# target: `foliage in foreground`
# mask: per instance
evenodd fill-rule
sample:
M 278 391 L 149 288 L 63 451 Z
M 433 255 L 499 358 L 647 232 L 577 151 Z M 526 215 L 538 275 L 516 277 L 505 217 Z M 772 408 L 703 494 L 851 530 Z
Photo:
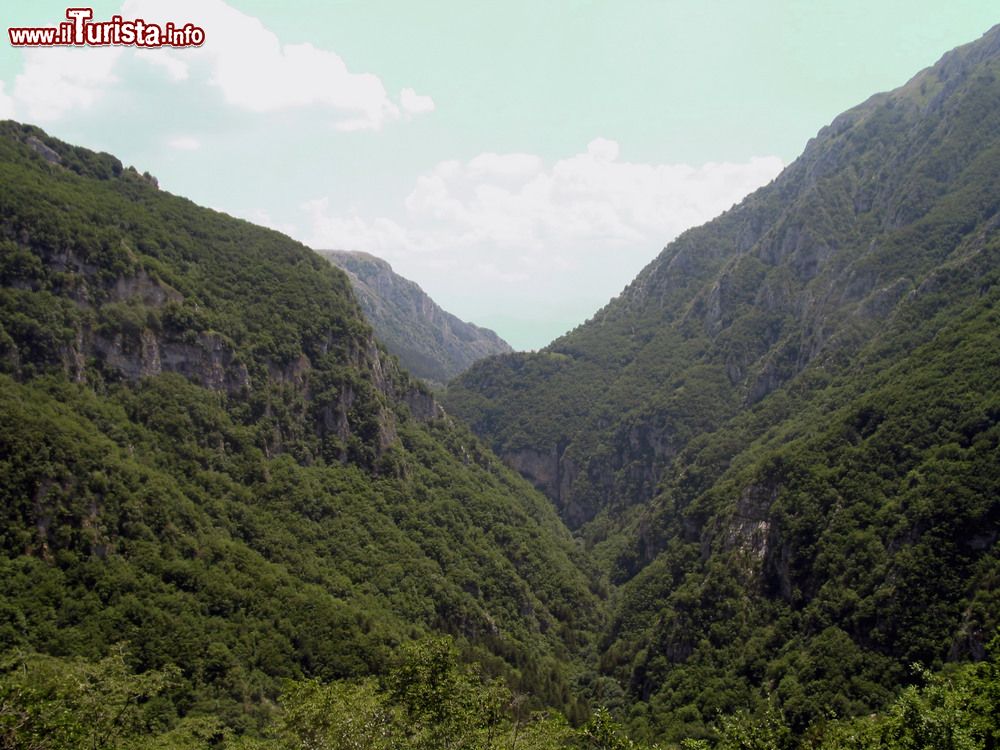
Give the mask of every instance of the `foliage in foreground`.
M 64 748 L 223 748 L 229 750 L 391 750 L 397 748 L 487 750 L 653 750 L 628 738 L 606 709 L 599 709 L 583 728 L 573 729 L 559 713 L 527 711 L 524 696 L 513 693 L 503 679 L 488 679 L 477 665 L 463 665 L 450 638 L 427 638 L 401 648 L 391 669 L 384 676 L 324 683 L 318 680 L 288 682 L 278 705 L 270 706 L 270 721 L 259 736 L 236 736 L 213 716 L 191 716 L 170 723 L 161 713 L 165 697 L 177 683 L 175 667 L 138 674 L 128 670 L 122 646 L 99 662 L 34 655 L 9 656 L 3 663 L 0 679 L 0 749 L 60 750 Z M 772 699 L 756 715 L 745 711 L 719 718 L 712 739 L 686 739 L 680 745 L 685 750 L 969 750 L 996 748 L 1000 739 L 1000 641 L 996 639 L 990 661 L 964 665 L 946 673 L 919 672 L 923 685 L 908 687 L 884 713 L 852 719 L 832 719 L 796 740 L 783 714 Z
M 478 666 L 461 665 L 457 650 L 450 638 L 430 638 L 402 647 L 394 666 L 383 676 L 324 683 L 318 680 L 289 681 L 278 705 L 270 706 L 271 719 L 259 736 L 237 736 L 211 714 L 170 721 L 162 712 L 170 693 L 179 683 L 175 666 L 138 674 L 128 669 L 126 648 L 119 646 L 106 658 L 97 662 L 32 654 L 12 654 L 3 661 L 0 679 L 0 748 L 43 750 L 70 748 L 189 748 L 220 747 L 232 750 L 357 749 L 518 748 L 634 748 L 603 709 L 581 729 L 573 729 L 560 713 L 529 711 L 524 696 L 513 693 L 504 680 L 487 678 Z

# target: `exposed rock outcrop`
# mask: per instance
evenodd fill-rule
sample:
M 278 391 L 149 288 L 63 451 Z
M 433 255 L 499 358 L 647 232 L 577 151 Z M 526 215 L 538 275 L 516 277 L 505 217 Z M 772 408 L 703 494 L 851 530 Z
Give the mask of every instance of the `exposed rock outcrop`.
M 203 387 L 231 396 L 244 396 L 258 388 L 289 387 L 307 402 L 319 399 L 314 409 L 316 433 L 335 437 L 341 447 L 340 455 L 346 459 L 348 442 L 364 420 L 355 414 L 361 400 L 377 404 L 374 417 L 376 458 L 398 441 L 397 418 L 393 404 L 405 404 L 411 417 L 426 422 L 445 415 L 429 391 L 399 371 L 396 363 L 379 347 L 371 332 L 346 342 L 345 362 L 353 371 L 367 376 L 372 391 L 362 397 L 355 382 L 345 382 L 333 393 L 325 383 L 320 394 L 313 379 L 314 365 L 305 351 L 288 361 L 266 360 L 253 369 L 235 341 L 200 324 L 196 305 L 190 304 L 180 292 L 137 263 L 132 252 L 123 247 L 123 257 L 132 267 L 116 276 L 110 276 L 71 248 L 35 249 L 44 265 L 64 279 L 62 292 L 82 313 L 59 347 L 49 355 L 49 365 L 61 368 L 72 380 L 82 384 L 92 377 L 133 382 L 165 373 L 176 373 Z M 11 341 L 1 351 L 6 370 L 17 373 L 23 360 L 18 343 Z M 319 358 L 345 346 L 343 335 L 332 331 L 316 346 Z M 269 449 L 282 450 L 280 436 Z M 32 356 L 37 363 L 43 355 L 36 351 Z M 371 419 L 371 406 L 361 409 Z
M 488 356 L 511 351 L 511 347 L 492 331 L 461 320 L 439 307 L 417 284 L 396 274 L 387 262 L 366 253 L 328 250 L 319 253 L 348 274 L 363 309 L 377 336 L 411 373 L 433 384 L 443 384 L 465 371 L 474 362 Z

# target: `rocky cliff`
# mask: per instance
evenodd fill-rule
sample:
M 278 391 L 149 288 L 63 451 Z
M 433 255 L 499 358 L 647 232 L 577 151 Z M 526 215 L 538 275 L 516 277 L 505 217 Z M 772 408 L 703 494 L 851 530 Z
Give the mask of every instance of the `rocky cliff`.
M 415 283 L 396 274 L 386 261 L 362 252 L 325 250 L 319 253 L 348 274 L 366 316 L 374 328 L 376 335 L 412 374 L 435 385 L 442 385 L 468 369 L 473 363 L 487 356 L 511 351 L 511 347 L 492 331 L 464 322 L 441 308 Z

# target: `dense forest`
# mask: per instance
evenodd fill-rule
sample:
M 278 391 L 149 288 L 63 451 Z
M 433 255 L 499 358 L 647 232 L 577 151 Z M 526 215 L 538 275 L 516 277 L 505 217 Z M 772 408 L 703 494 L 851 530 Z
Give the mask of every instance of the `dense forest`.
M 714 221 L 680 236 L 595 318 L 536 353 L 488 357 L 448 387 L 443 406 L 377 342 L 345 274 L 298 242 L 161 191 L 151 176 L 17 122 L 0 127 L 0 748 L 591 748 L 778 748 L 994 748 L 1000 746 L 1000 232 L 1000 26 L 890 93 L 881 94 L 835 119 L 775 181 Z
M 982 657 L 1000 619 L 998 536 L 1000 529 L 1000 367 L 1000 26 L 975 43 L 956 50 L 894 92 L 880 94 L 835 119 L 778 178 L 714 221 L 684 233 L 594 318 L 536 354 L 516 354 L 480 362 L 450 387 L 445 405 L 550 497 L 566 523 L 586 541 L 614 588 L 609 625 L 600 640 L 600 669 L 624 690 L 615 704 L 640 738 L 710 737 L 713 717 L 772 701 L 799 737 L 831 718 L 875 712 L 916 679 L 913 662 L 932 668 Z
M 287 680 L 353 678 L 384 673 L 401 645 L 432 633 L 452 635 L 463 657 L 531 697 L 528 708 L 556 707 L 578 723 L 588 716 L 587 670 L 603 615 L 601 578 L 544 498 L 491 455 L 375 342 L 341 271 L 283 235 L 204 209 L 159 191 L 152 182 L 108 156 L 65 145 L 30 126 L 7 122 L 0 127 L 0 276 L 0 344 L 3 372 L 0 376 L 0 514 L 0 646 L 10 655 L 37 653 L 53 658 L 103 660 L 122 643 L 122 668 L 138 675 L 170 671 L 170 689 L 156 703 L 161 723 L 190 715 L 211 715 L 236 732 L 258 731 Z

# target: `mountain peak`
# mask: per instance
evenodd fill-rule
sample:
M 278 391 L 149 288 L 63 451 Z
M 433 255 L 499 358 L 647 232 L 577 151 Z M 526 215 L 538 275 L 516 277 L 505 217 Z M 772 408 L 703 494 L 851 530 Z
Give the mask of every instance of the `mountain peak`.
M 361 262 L 365 262 L 370 263 L 392 270 L 391 264 L 384 259 L 364 251 L 336 249 L 318 251 L 323 255 L 329 258 L 341 261 L 344 265 L 349 264 L 357 264 Z M 341 262 L 335 265 L 341 266 Z

